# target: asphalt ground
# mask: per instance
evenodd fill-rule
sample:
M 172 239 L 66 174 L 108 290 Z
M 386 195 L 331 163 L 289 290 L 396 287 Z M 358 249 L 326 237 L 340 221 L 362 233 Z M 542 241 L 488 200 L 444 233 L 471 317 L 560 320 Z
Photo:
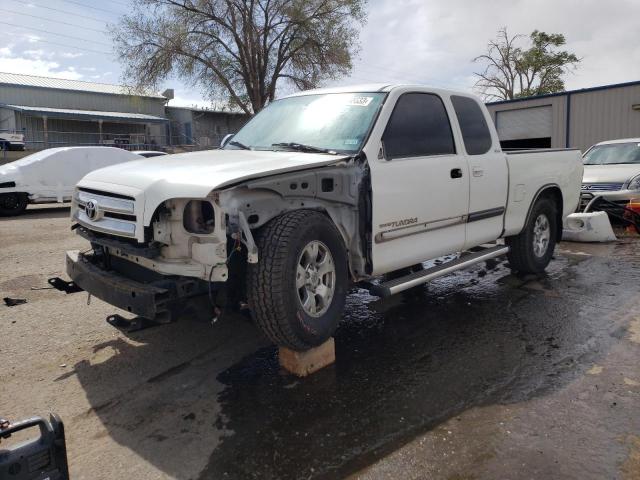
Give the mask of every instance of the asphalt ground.
M 204 479 L 238 478 L 477 479 L 639 479 L 640 471 L 640 242 L 629 237 L 608 245 L 561 244 L 545 276 L 514 277 L 502 260 L 480 265 L 384 301 L 353 288 L 336 339 L 336 363 L 305 379 L 297 379 L 278 368 L 277 353 L 245 317 L 229 316 L 214 324 L 183 319 L 173 324 L 125 335 L 104 322 L 116 309 L 83 293 L 69 295 L 47 288 L 47 278 L 63 274 L 63 251 L 87 248 L 87 243 L 69 231 L 68 208 L 36 207 L 20 217 L 0 219 L 0 297 L 25 298 L 28 303 L 10 308 L 0 304 L 0 416 L 17 419 L 56 411 L 65 421 L 72 479 L 157 478 Z

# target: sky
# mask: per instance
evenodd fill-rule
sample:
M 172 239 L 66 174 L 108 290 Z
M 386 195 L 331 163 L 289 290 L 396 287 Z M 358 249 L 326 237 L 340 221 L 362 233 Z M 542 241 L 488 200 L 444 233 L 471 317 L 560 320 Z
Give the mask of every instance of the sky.
M 566 48 L 582 58 L 579 68 L 565 77 L 566 89 L 576 89 L 640 79 L 640 0 L 369 0 L 368 19 L 360 33 L 360 52 L 354 60 L 354 67 L 350 76 L 333 81 L 329 85 L 379 82 L 390 83 L 415 83 L 471 91 L 475 80 L 472 72 L 482 69 L 471 60 L 485 51 L 488 40 L 495 37 L 497 30 L 506 26 L 510 33 L 528 34 L 536 29 L 552 33 L 563 33 L 567 39 Z M 116 84 L 126 83 L 106 32 L 107 26 L 129 11 L 128 0 L 0 0 L 0 71 Z M 175 89 L 175 98 L 169 104 L 179 106 L 208 106 L 199 91 L 174 78 L 169 78 L 162 87 Z

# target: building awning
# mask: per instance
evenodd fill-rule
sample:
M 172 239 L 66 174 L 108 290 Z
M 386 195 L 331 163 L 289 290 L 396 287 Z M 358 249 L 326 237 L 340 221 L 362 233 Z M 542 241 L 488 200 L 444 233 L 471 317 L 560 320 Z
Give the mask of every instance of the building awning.
M 8 109 L 32 115 L 45 116 L 49 118 L 59 118 L 80 120 L 87 121 L 95 121 L 100 120 L 133 123 L 160 123 L 169 122 L 169 119 L 161 117 L 146 114 L 123 112 L 99 111 L 68 109 L 26 106 L 16 105 L 0 104 L 0 108 Z

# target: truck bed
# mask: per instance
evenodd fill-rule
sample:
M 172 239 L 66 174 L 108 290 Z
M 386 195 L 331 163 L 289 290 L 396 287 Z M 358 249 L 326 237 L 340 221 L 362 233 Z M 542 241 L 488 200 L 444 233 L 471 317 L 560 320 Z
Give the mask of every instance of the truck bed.
M 506 152 L 510 180 L 507 207 L 505 217 L 505 236 L 514 235 L 522 230 L 529 208 L 538 192 L 544 187 L 550 185 L 557 185 L 562 190 L 564 207 L 563 218 L 576 210 L 579 200 L 583 169 L 581 152 L 577 149 L 540 149 L 538 150 L 522 150 Z

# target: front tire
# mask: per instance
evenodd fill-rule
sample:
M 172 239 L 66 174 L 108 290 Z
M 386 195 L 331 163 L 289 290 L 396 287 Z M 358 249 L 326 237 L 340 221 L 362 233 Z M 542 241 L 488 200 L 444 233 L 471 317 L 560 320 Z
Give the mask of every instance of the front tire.
M 299 351 L 304 351 L 323 343 L 334 333 L 343 311 L 348 287 L 347 258 L 346 251 L 340 234 L 325 214 L 310 210 L 299 210 L 284 214 L 272 220 L 260 229 L 256 238 L 259 254 L 259 263 L 248 265 L 247 278 L 247 296 L 254 320 L 269 339 L 278 345 Z
M 505 238 L 506 245 L 510 247 L 508 258 L 511 269 L 523 273 L 541 273 L 548 265 L 553 255 L 557 237 L 557 205 L 550 197 L 543 197 L 536 201 L 532 209 L 526 225 L 519 235 Z
M 15 216 L 24 212 L 28 203 L 28 197 L 26 193 L 14 192 L 9 193 L 0 194 L 0 216 Z

